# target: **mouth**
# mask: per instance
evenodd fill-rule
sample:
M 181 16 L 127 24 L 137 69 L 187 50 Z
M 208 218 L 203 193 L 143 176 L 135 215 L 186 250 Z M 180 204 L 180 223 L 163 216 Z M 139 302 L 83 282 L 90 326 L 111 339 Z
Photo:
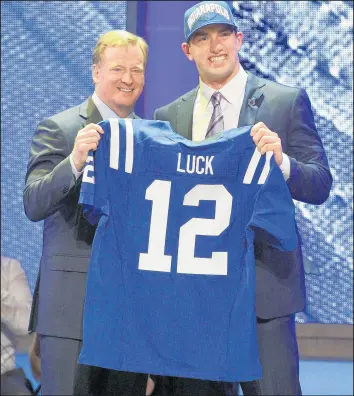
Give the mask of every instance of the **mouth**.
M 214 64 L 218 64 L 219 62 L 219 64 L 226 60 L 227 56 L 228 55 L 219 55 L 221 56 L 217 56 L 209 57 L 209 61 Z
M 123 92 L 128 93 L 135 91 L 134 90 L 134 89 L 119 88 L 117 89 Z

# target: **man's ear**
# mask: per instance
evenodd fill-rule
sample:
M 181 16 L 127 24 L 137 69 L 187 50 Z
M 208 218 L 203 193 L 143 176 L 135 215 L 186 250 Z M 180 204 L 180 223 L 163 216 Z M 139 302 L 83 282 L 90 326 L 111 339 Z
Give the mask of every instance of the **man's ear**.
M 243 39 L 243 34 L 242 32 L 238 32 L 236 33 L 237 43 L 237 50 L 240 51 L 242 45 Z
M 193 61 L 194 59 L 190 51 L 190 47 L 187 42 L 183 42 L 181 46 L 182 50 L 186 56 L 190 61 Z
M 92 78 L 95 84 L 97 84 L 99 80 L 99 66 L 97 64 L 93 64 L 92 67 Z

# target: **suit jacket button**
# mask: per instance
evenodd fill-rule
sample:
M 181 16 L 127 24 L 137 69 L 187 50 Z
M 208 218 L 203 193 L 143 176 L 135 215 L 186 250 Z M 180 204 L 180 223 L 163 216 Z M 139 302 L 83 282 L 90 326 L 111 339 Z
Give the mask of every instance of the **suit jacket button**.
M 65 186 L 62 191 L 65 195 L 69 190 L 69 187 L 67 186 Z

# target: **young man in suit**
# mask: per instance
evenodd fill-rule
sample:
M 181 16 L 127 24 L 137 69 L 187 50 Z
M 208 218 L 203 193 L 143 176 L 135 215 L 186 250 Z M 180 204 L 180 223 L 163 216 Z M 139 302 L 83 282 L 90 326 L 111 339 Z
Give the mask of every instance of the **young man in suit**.
M 252 75 L 243 69 L 238 56 L 244 35 L 238 31 L 230 7 L 224 1 L 203 1 L 187 10 L 184 17 L 185 42 L 181 46 L 188 60 L 195 62 L 201 82 L 196 88 L 155 112 L 156 119 L 170 122 L 174 130 L 189 139 L 199 141 L 223 130 L 249 125 L 253 125 L 251 132 L 254 142 L 261 154 L 271 151 L 283 174 L 293 199 L 316 205 L 323 203 L 329 195 L 332 179 L 324 149 L 316 128 L 309 98 L 304 90 L 286 86 Z M 257 271 L 256 298 L 257 328 L 260 358 L 263 370 L 262 380 L 241 383 L 244 395 L 300 395 L 298 346 L 296 339 L 294 313 L 304 310 L 305 298 L 305 287 L 301 243 L 295 251 L 288 253 L 280 252 L 259 239 L 255 247 Z
M 89 390 L 96 394 L 145 395 L 147 375 L 121 372 L 77 365 L 77 360 L 81 345 L 82 335 L 82 320 L 87 274 L 92 241 L 95 230 L 83 216 L 78 203 L 82 172 L 89 150 L 97 148 L 103 130 L 97 123 L 106 118 L 135 118 L 134 106 L 143 89 L 148 47 L 143 39 L 125 31 L 116 30 L 106 33 L 100 37 L 93 52 L 92 76 L 95 87 L 93 95 L 79 105 L 64 111 L 40 122 L 33 137 L 27 171 L 24 192 L 24 205 L 26 214 L 31 221 L 44 220 L 43 247 L 39 277 L 34 295 L 33 312 L 30 329 L 38 332 L 37 341 L 32 349 L 32 362 L 36 362 L 35 355 L 40 354 L 41 366 L 35 368 L 35 375 L 40 376 L 43 395 L 73 395 L 75 374 L 78 370 L 79 383 L 77 392 L 81 394 L 89 394 Z

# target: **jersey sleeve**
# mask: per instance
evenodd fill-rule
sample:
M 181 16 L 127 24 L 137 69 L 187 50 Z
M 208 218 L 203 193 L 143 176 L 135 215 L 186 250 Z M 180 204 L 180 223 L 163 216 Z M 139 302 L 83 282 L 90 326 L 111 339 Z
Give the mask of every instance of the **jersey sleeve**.
M 101 138 L 100 144 L 95 152 L 90 151 L 88 155 L 83 174 L 79 202 L 83 208 L 84 215 L 91 224 L 97 224 L 102 215 L 109 216 L 108 196 L 106 174 L 105 138 Z
M 265 181 L 256 194 L 254 208 L 252 217 L 248 225 L 253 228 L 257 228 L 256 235 L 257 240 L 257 231 L 259 237 L 271 245 L 281 250 L 288 251 L 295 249 L 298 241 L 297 238 L 295 218 L 295 207 L 287 185 L 285 181 L 282 173 L 272 156 L 270 160 L 270 168 L 269 173 Z

